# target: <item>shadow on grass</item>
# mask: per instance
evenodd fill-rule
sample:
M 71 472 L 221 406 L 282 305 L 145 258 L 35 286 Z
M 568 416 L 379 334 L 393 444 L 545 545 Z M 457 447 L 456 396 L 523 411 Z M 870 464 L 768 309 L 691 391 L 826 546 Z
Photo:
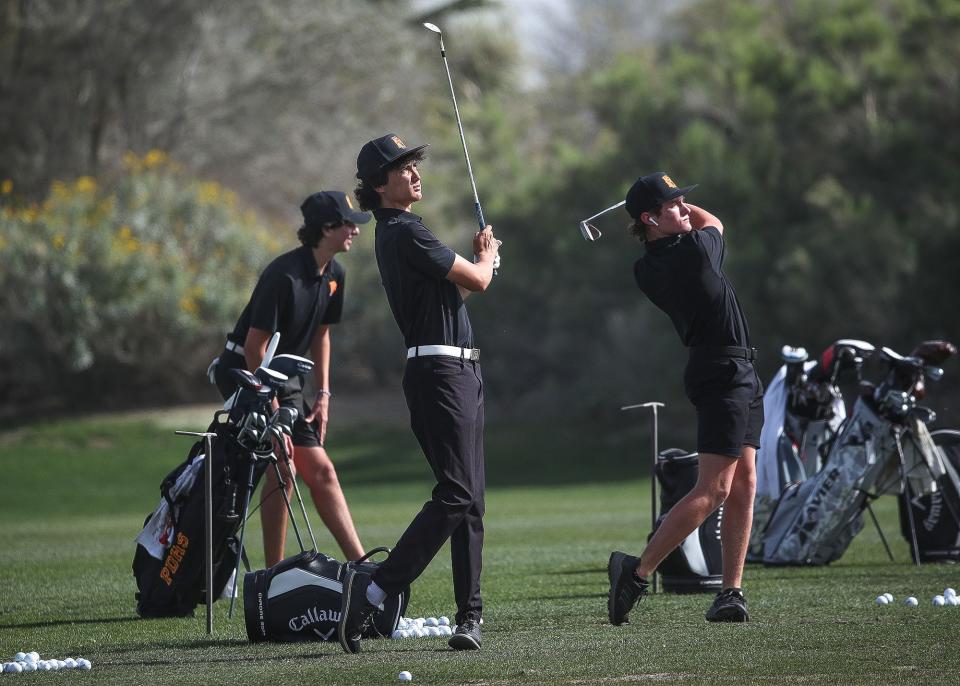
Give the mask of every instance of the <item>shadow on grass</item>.
M 606 566 L 601 567 L 596 567 L 580 569 L 564 570 L 559 570 L 548 572 L 548 574 L 555 575 L 581 575 L 602 573 L 608 571 Z
M 122 617 L 96 618 L 59 620 L 42 622 L 0 624 L 0 629 L 16 628 L 21 629 L 43 628 L 61 626 L 76 624 L 100 624 L 123 623 L 129 622 L 142 621 L 141 618 L 133 616 L 124 616 Z
M 545 486 L 613 482 L 647 478 L 649 474 L 648 438 L 643 430 L 635 427 L 607 426 L 577 422 L 528 424 L 498 422 L 487 426 L 485 432 L 485 454 L 487 487 L 522 486 Z M 342 479 L 352 484 L 375 485 L 386 483 L 410 483 L 431 480 L 431 472 L 411 431 L 397 427 L 365 426 L 333 429 L 327 441 L 327 447 Z

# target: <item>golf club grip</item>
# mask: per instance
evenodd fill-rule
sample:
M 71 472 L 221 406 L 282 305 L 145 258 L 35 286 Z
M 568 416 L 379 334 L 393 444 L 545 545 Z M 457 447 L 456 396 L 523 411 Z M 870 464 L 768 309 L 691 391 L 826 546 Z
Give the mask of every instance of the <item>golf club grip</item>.
M 475 210 L 479 226 L 481 231 L 486 227 L 486 224 L 482 208 L 479 202 L 475 202 Z

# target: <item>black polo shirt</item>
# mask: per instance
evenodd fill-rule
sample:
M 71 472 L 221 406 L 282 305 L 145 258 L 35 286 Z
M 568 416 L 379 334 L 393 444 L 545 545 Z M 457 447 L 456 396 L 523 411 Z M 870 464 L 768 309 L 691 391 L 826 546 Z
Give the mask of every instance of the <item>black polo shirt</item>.
M 423 225 L 419 216 L 398 209 L 381 208 L 373 211 L 377 221 L 375 241 L 376 256 L 381 278 L 391 310 L 404 338 L 407 347 L 442 344 L 467 348 L 474 347 L 472 329 L 466 309 L 456 285 L 445 278 L 454 264 L 456 254 Z
M 638 285 L 652 302 L 670 317 L 684 345 L 688 347 L 706 345 L 749 347 L 749 329 L 733 287 L 722 271 L 725 249 L 723 237 L 715 226 L 664 238 L 646 243 L 646 253 L 635 263 L 634 274 Z
M 335 260 L 331 260 L 322 274 L 318 274 L 318 267 L 310 247 L 302 246 L 276 258 L 263 271 L 254 290 L 233 331 L 228 337 L 233 342 L 243 345 L 250 327 L 281 334 L 276 354 L 286 353 L 304 356 L 308 350 L 319 325 L 339 323 L 342 314 L 345 283 L 345 269 Z

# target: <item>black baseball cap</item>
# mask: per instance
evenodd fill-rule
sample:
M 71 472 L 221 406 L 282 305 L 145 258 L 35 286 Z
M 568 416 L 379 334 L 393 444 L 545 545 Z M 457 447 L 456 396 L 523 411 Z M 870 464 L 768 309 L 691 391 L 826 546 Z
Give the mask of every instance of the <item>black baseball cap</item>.
M 327 224 L 337 224 L 347 221 L 357 224 L 364 224 L 370 221 L 371 214 L 355 210 L 350 197 L 341 191 L 321 191 L 313 194 L 304 200 L 300 208 L 303 215 L 305 226 L 309 227 L 320 226 Z
M 649 212 L 664 203 L 683 195 L 696 188 L 697 184 L 680 188 L 665 172 L 659 171 L 639 177 L 627 192 L 625 200 L 625 208 L 630 216 L 636 219 L 644 212 Z
M 386 166 L 402 158 L 413 154 L 428 147 L 428 144 L 408 147 L 400 137 L 394 133 L 389 133 L 381 137 L 371 140 L 362 147 L 357 159 L 357 178 L 364 179 L 374 177 Z

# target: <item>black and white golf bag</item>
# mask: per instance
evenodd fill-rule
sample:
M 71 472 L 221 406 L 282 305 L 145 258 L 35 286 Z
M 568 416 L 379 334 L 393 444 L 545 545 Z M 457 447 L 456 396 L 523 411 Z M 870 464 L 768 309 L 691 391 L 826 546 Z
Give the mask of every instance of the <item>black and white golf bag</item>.
M 722 553 L 720 541 L 720 525 L 723 514 L 723 504 L 668 555 L 658 568 L 665 591 L 679 593 L 719 592 L 722 585 Z M 656 462 L 656 476 L 660 486 L 660 512 L 654 529 L 654 533 L 667 514 L 695 485 L 698 477 L 698 454 L 674 448 L 661 451 Z
M 198 604 L 205 602 L 204 561 L 204 487 L 204 440 L 194 443 L 186 460 L 160 482 L 161 503 L 147 518 L 139 536 L 132 570 L 137 583 L 137 613 L 142 617 L 190 616 Z M 238 545 L 236 534 L 241 524 L 244 497 L 252 465 L 254 486 L 258 483 L 269 463 L 265 456 L 256 454 L 243 447 L 235 440 L 231 426 L 215 420 L 206 431 L 218 434 L 213 440 L 212 490 L 213 498 L 213 596 L 220 597 L 233 574 Z M 234 592 L 232 583 L 228 592 Z
M 307 551 L 285 560 L 270 568 L 245 574 L 243 595 L 247 635 L 252 642 L 301 642 L 338 640 L 337 625 L 341 615 L 342 583 L 347 571 L 354 566 L 372 574 L 378 564 L 365 559 L 373 554 L 387 549 L 379 548 L 369 553 L 361 561 L 344 563 L 317 551 Z M 364 638 L 390 637 L 396 628 L 409 600 L 409 588 L 399 594 L 387 597 L 381 611 L 377 612 Z
M 932 442 L 923 421 L 912 416 L 895 423 L 861 398 L 856 403 L 850 418 L 837 438 L 822 470 L 806 481 L 787 486 L 777 503 L 764 532 L 763 543 L 763 563 L 767 565 L 823 565 L 840 558 L 863 525 L 862 513 L 871 499 L 883 494 L 900 494 L 906 484 L 912 494 L 929 493 L 936 488 L 934 480 L 943 474 L 942 461 L 930 448 Z
M 960 526 L 958 522 L 960 511 L 960 431 L 945 429 L 931 432 L 931 437 L 944 459 L 945 474 L 938 480 L 938 490 L 929 494 L 917 494 L 910 498 L 916 530 L 917 546 L 920 562 L 960 561 Z M 904 493 L 899 497 L 901 530 L 913 553 L 913 542 L 910 529 L 910 518 L 907 511 L 907 499 Z

